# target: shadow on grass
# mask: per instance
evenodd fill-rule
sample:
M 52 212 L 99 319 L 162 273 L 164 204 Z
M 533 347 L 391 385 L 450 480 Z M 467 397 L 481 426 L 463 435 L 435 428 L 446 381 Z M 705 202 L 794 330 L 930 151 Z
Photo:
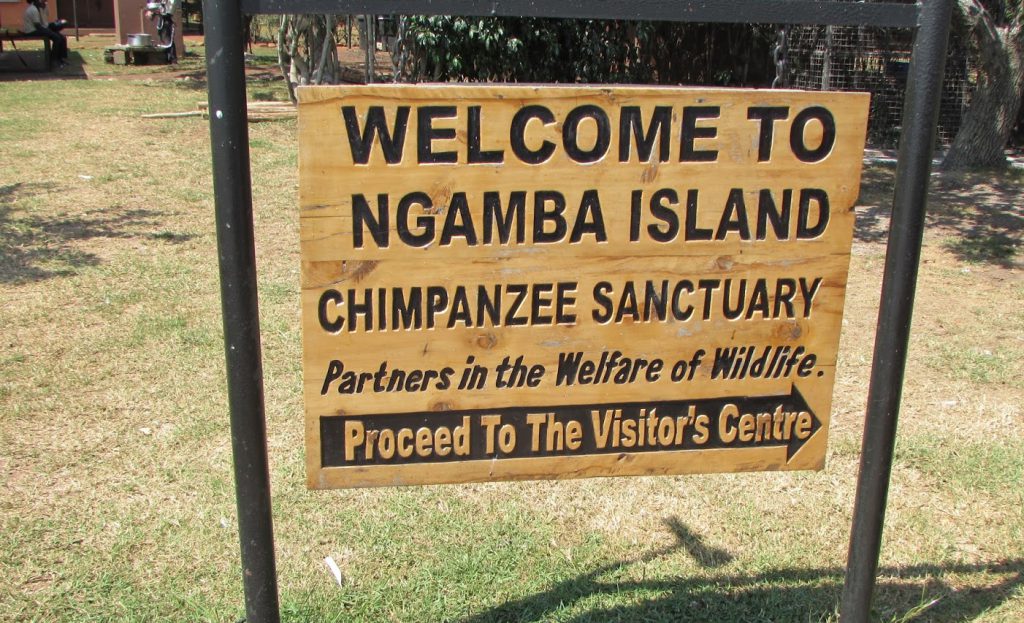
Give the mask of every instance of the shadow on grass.
M 732 621 L 829 621 L 835 618 L 844 579 L 843 568 L 779 569 L 756 575 L 715 575 L 699 577 L 624 581 L 616 577 L 618 571 L 684 550 L 705 570 L 731 561 L 729 553 L 703 545 L 700 538 L 673 516 L 665 522 L 677 537 L 674 544 L 630 560 L 610 564 L 552 586 L 549 590 L 501 605 L 462 620 L 462 623 L 504 623 L 549 620 L 553 614 L 573 605 L 595 603 L 568 620 L 573 622 Z M 1024 584 L 1024 560 L 1009 560 L 990 564 L 926 564 L 880 570 L 880 576 L 899 578 L 895 580 L 882 579 L 877 585 L 873 620 L 911 620 L 911 614 L 939 623 L 968 620 L 1001 604 Z M 959 590 L 938 578 L 950 574 L 1003 576 L 997 583 L 982 589 Z M 600 603 L 613 599 L 617 604 L 609 606 Z
M 962 261 L 1010 268 L 1020 265 L 1019 255 L 1023 246 L 1021 235 L 1024 230 L 1024 206 L 1020 204 L 1021 187 L 1024 175 L 1015 171 L 990 171 L 970 173 L 942 173 L 933 177 L 928 200 L 926 227 L 947 237 L 943 245 Z M 884 243 L 887 239 L 895 169 L 875 165 L 864 170 L 860 202 L 869 207 L 858 209 L 855 237 L 860 241 Z
M 160 212 L 140 209 L 120 210 L 111 209 L 110 214 L 99 215 L 93 218 L 75 217 L 58 218 L 34 215 L 25 210 L 17 210 L 11 206 L 16 200 L 29 198 L 55 189 L 57 184 L 50 182 L 31 182 L 0 186 L 0 283 L 24 283 L 74 274 L 83 267 L 99 265 L 100 257 L 93 253 L 75 247 L 76 242 L 93 239 L 148 239 L 180 244 L 192 238 L 192 234 L 155 230 L 161 225 Z
M 16 50 L 9 49 L 9 45 L 5 46 L 4 52 L 0 56 L 0 82 L 26 80 L 83 80 L 88 78 L 84 67 L 86 62 L 78 52 L 70 50 L 68 56 L 68 63 L 66 67 L 58 68 L 55 64 L 52 71 L 47 70 L 41 42 L 37 47 L 25 48 L 24 44 Z
M 185 90 L 206 91 L 208 82 L 206 68 L 197 69 L 195 70 L 181 72 L 175 75 L 174 85 Z M 245 66 L 246 83 L 250 86 L 257 85 L 267 85 L 277 82 L 283 83 L 284 79 L 279 70 L 257 67 Z M 262 99 L 256 96 L 257 100 Z

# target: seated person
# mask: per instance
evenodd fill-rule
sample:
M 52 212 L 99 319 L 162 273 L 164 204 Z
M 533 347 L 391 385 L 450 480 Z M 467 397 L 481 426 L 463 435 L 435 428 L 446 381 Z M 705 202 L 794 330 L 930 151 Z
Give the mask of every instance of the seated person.
M 23 33 L 43 36 L 51 40 L 53 48 L 53 55 L 60 67 L 65 67 L 67 63 L 68 51 L 67 38 L 58 31 L 63 28 L 64 22 L 48 23 L 46 19 L 46 0 L 25 0 L 28 5 L 24 14 Z

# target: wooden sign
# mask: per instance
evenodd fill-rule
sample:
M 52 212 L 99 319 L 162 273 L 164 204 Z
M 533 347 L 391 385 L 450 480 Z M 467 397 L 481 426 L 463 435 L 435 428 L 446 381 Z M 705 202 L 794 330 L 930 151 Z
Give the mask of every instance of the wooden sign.
M 303 356 L 308 485 L 320 488 L 629 475 L 822 468 L 868 110 L 867 94 L 745 90 L 622 87 L 414 86 L 303 87 L 299 93 Z

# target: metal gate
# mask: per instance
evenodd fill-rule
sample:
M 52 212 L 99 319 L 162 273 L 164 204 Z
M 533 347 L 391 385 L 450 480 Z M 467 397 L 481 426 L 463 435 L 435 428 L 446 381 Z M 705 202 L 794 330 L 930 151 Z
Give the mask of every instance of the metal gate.
M 242 14 L 324 13 L 347 14 L 409 14 L 651 20 L 715 23 L 810 24 L 914 29 L 915 37 L 908 75 L 898 162 L 857 490 L 841 613 L 843 623 L 867 622 L 879 556 L 924 223 L 925 206 L 953 0 L 932 0 L 911 4 L 891 2 L 861 3 L 807 0 L 347 0 L 205 0 L 204 11 L 215 203 L 232 438 L 247 622 L 267 623 L 280 621 L 268 469 L 252 209 L 252 198 L 242 32 Z

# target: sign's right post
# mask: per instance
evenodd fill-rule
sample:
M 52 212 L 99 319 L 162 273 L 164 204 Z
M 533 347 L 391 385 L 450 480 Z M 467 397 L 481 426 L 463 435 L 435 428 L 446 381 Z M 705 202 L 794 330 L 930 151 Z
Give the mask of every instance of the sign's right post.
M 905 104 L 895 189 L 862 448 L 861 463 L 840 616 L 841 623 L 866 623 L 869 619 L 871 599 L 877 571 L 910 328 L 923 233 L 925 210 L 936 126 L 938 115 L 953 0 L 932 0 L 920 5 L 920 20 L 915 40 Z

